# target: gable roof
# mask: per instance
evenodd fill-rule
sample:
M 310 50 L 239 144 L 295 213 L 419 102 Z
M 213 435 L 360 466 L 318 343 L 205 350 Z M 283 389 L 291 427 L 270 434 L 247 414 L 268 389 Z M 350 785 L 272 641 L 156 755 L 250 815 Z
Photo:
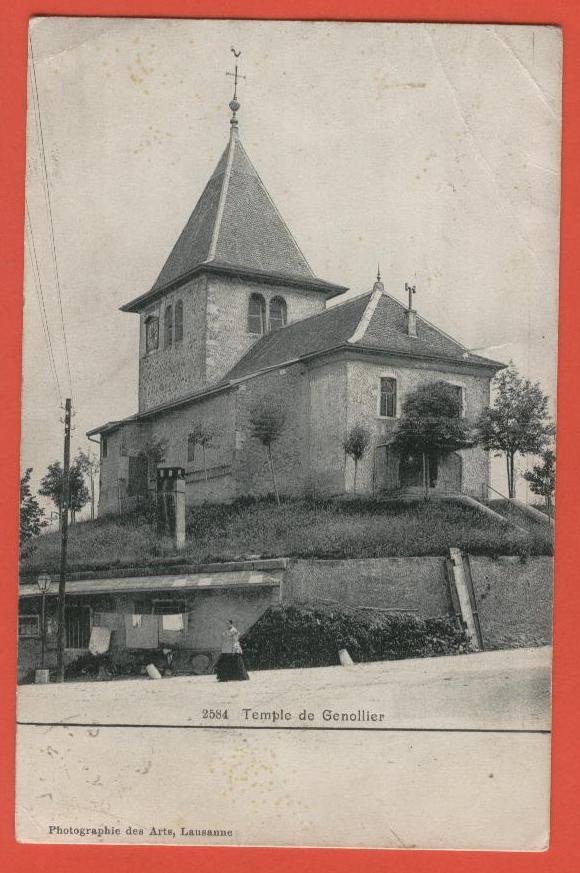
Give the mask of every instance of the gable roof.
M 150 291 L 121 308 L 132 311 L 157 294 L 175 285 L 203 267 L 222 270 L 226 272 L 255 273 L 259 276 L 275 276 L 280 280 L 285 277 L 324 293 L 326 297 L 343 292 L 345 288 L 317 279 L 266 189 L 240 141 L 236 126 L 232 128 L 230 140 L 215 169 Z
M 341 347 L 425 359 L 438 359 L 468 366 L 482 366 L 500 370 L 504 364 L 469 352 L 464 346 L 421 317 L 417 315 L 417 337 L 410 337 L 407 332 L 406 309 L 398 300 L 386 294 L 380 285 L 372 291 L 327 309 L 317 315 L 290 324 L 266 335 L 254 345 L 226 375 L 224 380 L 233 380 L 246 377 L 258 371 Z
M 252 374 L 260 370 L 344 345 L 348 342 L 364 314 L 373 292 L 372 291 L 331 307 L 316 315 L 289 324 L 262 337 L 250 349 L 225 376 L 225 380 L 235 380 Z

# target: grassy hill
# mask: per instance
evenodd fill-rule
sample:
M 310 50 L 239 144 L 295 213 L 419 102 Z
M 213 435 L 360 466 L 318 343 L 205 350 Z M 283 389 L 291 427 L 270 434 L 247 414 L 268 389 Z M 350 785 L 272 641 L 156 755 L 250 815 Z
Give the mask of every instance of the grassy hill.
M 256 557 L 276 557 L 359 558 L 368 557 L 444 555 L 452 545 L 475 554 L 510 555 L 553 554 L 551 530 L 540 527 L 527 535 L 484 516 L 475 509 L 456 501 L 383 502 L 371 500 L 286 501 L 278 508 L 270 499 L 239 501 L 229 505 L 209 505 L 189 508 L 187 515 L 187 543 L 182 555 L 187 563 L 204 563 Z M 141 566 L 177 554 L 171 542 L 157 537 L 152 522 L 144 516 L 108 518 L 74 524 L 69 531 L 69 569 L 95 569 L 136 565 Z M 26 574 L 43 570 L 54 572 L 58 569 L 60 541 L 58 532 L 39 536 L 30 543 L 21 568 Z

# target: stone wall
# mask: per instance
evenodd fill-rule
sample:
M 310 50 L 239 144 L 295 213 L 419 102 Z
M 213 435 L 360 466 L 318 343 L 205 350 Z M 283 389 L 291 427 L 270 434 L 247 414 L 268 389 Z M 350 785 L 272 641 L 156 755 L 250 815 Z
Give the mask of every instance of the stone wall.
M 470 564 L 485 648 L 491 649 L 544 644 L 550 644 L 552 637 L 552 602 L 553 558 L 549 556 L 529 558 L 524 564 L 516 557 L 500 557 L 496 559 L 480 556 L 470 556 Z
M 282 598 L 284 603 L 334 603 L 351 607 L 372 607 L 381 609 L 410 611 L 421 617 L 445 616 L 450 614 L 451 606 L 445 574 L 445 559 L 441 557 L 410 557 L 342 560 L 299 560 L 291 562 L 286 572 L 282 589 Z
M 321 365 L 313 363 L 309 370 L 310 392 L 310 488 L 313 496 L 342 494 L 345 489 L 345 454 L 343 445 L 346 433 L 347 415 L 347 368 L 345 360 Z
M 489 405 L 490 380 L 487 376 L 467 374 L 458 367 L 439 369 L 425 362 L 418 361 L 409 363 L 394 358 L 391 365 L 358 360 L 349 361 L 347 365 L 347 430 L 357 424 L 361 424 L 371 431 L 372 443 L 359 465 L 357 475 L 357 490 L 362 493 L 373 493 L 377 485 L 374 448 L 387 442 L 396 424 L 396 419 L 384 419 L 379 417 L 380 377 L 394 377 L 397 381 L 397 418 L 401 415 L 403 402 L 406 396 L 422 384 L 442 380 L 464 387 L 465 417 L 470 422 L 474 422 L 483 409 Z M 459 452 L 463 459 L 463 491 L 481 497 L 482 491 L 489 483 L 489 453 L 477 447 Z M 352 492 L 354 480 L 354 462 L 350 458 L 347 463 L 346 490 Z
M 271 299 L 278 296 L 283 297 L 287 306 L 287 317 L 288 323 L 314 315 L 325 309 L 325 298 L 320 292 L 302 290 L 291 287 L 271 285 L 240 280 L 232 277 L 220 277 L 212 275 L 208 279 L 206 353 L 207 369 L 206 375 L 209 383 L 219 381 L 224 375 L 249 349 L 260 337 L 247 331 L 247 325 L 249 300 L 252 293 L 259 293 L 265 298 L 267 308 Z
M 149 422 L 130 422 L 101 437 L 101 461 L 99 477 L 99 492 L 98 513 L 99 517 L 119 513 L 120 503 L 126 496 L 128 480 L 128 457 L 137 455 L 150 437 Z M 103 442 L 106 438 L 107 454 L 106 458 L 102 456 Z
M 200 276 L 168 293 L 140 313 L 139 390 L 139 411 L 143 411 L 186 395 L 204 387 L 206 380 L 205 348 L 207 281 L 205 277 Z M 174 306 L 179 299 L 183 302 L 183 339 L 179 342 L 173 342 L 170 348 L 164 348 L 164 313 L 168 305 Z M 145 324 L 149 316 L 159 317 L 159 347 L 146 353 Z
M 235 436 L 235 467 L 234 474 L 237 485 L 237 495 L 264 495 L 274 492 L 266 448 L 252 435 L 250 420 L 252 407 L 265 400 L 272 400 L 280 405 L 285 414 L 285 420 L 280 436 L 271 447 L 279 489 L 282 494 L 295 496 L 303 494 L 309 480 L 308 454 L 310 413 L 310 400 L 308 376 L 303 364 L 297 364 L 248 380 L 236 389 Z

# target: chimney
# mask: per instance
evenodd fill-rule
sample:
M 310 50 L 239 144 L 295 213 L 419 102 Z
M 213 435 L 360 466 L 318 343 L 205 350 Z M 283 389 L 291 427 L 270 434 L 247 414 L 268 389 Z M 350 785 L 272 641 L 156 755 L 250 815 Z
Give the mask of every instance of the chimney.
M 408 301 L 409 299 L 408 307 L 406 311 L 407 323 L 407 333 L 409 337 L 417 338 L 417 314 L 413 307 L 413 303 L 412 298 L 416 291 L 416 286 L 412 286 L 405 282 L 405 289 L 408 293 Z

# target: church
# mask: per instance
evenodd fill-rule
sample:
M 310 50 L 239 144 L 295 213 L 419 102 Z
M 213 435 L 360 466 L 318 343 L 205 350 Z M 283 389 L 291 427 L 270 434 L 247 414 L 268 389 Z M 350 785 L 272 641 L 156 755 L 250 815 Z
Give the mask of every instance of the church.
M 272 493 L 272 480 L 266 448 L 252 433 L 252 411 L 260 404 L 275 402 L 284 414 L 281 432 L 272 447 L 279 489 L 283 496 L 338 496 L 356 492 L 362 495 L 398 495 L 418 491 L 422 483 L 422 459 L 410 455 L 402 458 L 389 444 L 406 395 L 422 383 L 444 380 L 456 389 L 464 417 L 474 421 L 489 403 L 491 378 L 504 365 L 471 352 L 415 312 L 411 287 L 407 307 L 386 292 L 379 274 L 371 291 L 339 301 L 348 288 L 316 277 L 248 156 L 240 139 L 238 117 L 240 105 L 234 92 L 228 144 L 152 288 L 120 308 L 139 317 L 139 371 L 138 412 L 128 418 L 109 422 L 89 431 L 89 437 L 99 436 L 101 458 L 99 515 L 130 511 L 154 489 L 157 464 L 184 468 L 187 503 L 221 502 Z M 490 473 L 489 452 L 478 446 L 429 460 L 429 486 L 433 493 L 487 496 Z M 372 439 L 357 468 L 344 449 L 345 438 L 355 424 L 365 426 Z

